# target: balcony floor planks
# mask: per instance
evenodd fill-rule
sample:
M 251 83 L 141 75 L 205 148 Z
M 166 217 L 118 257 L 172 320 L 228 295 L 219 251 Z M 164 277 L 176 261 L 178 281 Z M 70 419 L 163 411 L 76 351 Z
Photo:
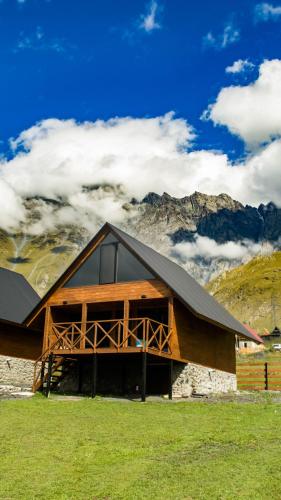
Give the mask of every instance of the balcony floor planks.
M 175 356 L 172 354 L 165 353 L 161 353 L 155 349 L 149 348 L 145 351 L 140 347 L 128 347 L 126 348 L 120 348 L 117 352 L 117 348 L 96 348 L 96 350 L 90 348 L 82 349 L 60 349 L 52 351 L 54 355 L 59 356 L 71 356 L 75 355 L 79 356 L 90 355 L 94 354 L 94 353 L 103 355 L 110 354 L 110 355 L 115 354 L 115 355 L 122 354 L 133 354 L 137 353 L 146 352 L 149 354 L 164 358 L 165 359 L 171 359 L 175 361 L 183 362 L 184 363 L 188 363 L 189 360 Z

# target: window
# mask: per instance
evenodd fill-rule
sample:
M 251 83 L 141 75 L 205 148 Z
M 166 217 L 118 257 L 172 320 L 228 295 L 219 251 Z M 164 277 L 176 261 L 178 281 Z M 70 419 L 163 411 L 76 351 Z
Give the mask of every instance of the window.
M 81 266 L 63 287 L 80 287 L 90 285 L 105 284 L 130 281 L 146 280 L 155 278 L 147 268 L 120 242 L 110 233 L 102 243 Z
M 100 271 L 99 282 L 100 284 L 113 283 L 116 281 L 117 254 L 118 243 L 110 243 L 101 245 L 100 250 Z
M 118 249 L 118 258 L 117 281 L 121 282 L 143 280 L 153 279 L 154 277 L 143 265 L 131 252 L 120 243 L 119 242 Z
M 65 283 L 64 287 L 80 287 L 90 285 L 95 285 L 99 284 L 99 272 L 100 250 L 100 246 L 92 253 L 90 257 L 86 260 L 72 277 Z

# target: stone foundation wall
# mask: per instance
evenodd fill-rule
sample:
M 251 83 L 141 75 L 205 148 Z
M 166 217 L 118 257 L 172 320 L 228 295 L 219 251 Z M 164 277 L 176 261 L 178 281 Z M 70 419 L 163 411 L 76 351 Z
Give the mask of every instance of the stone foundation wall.
M 34 363 L 33 361 L 17 358 L 4 356 L 0 356 L 0 386 L 13 386 L 28 389 L 32 388 L 33 377 Z
M 237 390 L 237 386 L 236 375 L 190 363 L 186 365 L 179 363 L 174 363 L 173 374 L 173 398 L 189 397 L 193 393 L 203 394 L 214 393 L 223 393 Z M 141 367 L 136 371 L 135 362 L 128 364 L 123 374 L 119 366 L 112 362 L 109 364 L 105 364 L 99 371 L 99 384 L 101 392 L 114 394 L 125 393 L 133 393 L 136 386 L 141 385 Z M 0 386 L 12 386 L 23 389 L 30 389 L 32 386 L 33 378 L 34 362 L 18 358 L 0 356 Z M 61 383 L 59 389 L 61 391 L 78 391 L 78 365 L 76 365 Z M 91 368 L 90 362 L 83 365 L 83 376 L 82 391 L 86 393 L 90 392 Z
M 185 365 L 181 364 L 174 364 L 173 379 L 173 397 L 188 397 L 193 393 L 201 394 L 218 393 L 223 393 L 237 390 L 237 384 L 236 375 L 230 373 L 215 369 L 205 367 L 190 363 Z

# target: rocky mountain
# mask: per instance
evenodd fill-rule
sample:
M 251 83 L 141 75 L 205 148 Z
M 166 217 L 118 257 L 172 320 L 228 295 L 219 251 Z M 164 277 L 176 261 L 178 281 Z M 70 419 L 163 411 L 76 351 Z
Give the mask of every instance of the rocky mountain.
M 158 220 L 165 222 L 173 243 L 178 243 L 184 241 L 194 241 L 195 234 L 213 239 L 220 244 L 230 241 L 240 241 L 246 239 L 256 242 L 267 241 L 277 242 L 281 234 L 281 209 L 270 203 L 266 205 L 262 204 L 257 208 L 248 205 L 244 206 L 227 195 L 211 196 L 196 192 L 194 194 L 180 199 L 174 198 L 165 193 L 161 196 L 150 192 L 141 202 L 146 205 L 146 215 L 153 221 Z
M 281 209 L 270 203 L 257 208 L 243 205 L 225 194 L 212 196 L 196 192 L 192 195 L 178 199 L 165 193 L 161 196 L 155 193 L 150 193 L 141 201 L 133 199 L 130 203 L 124 202 L 123 210 L 124 214 L 122 225 L 124 229 L 161 252 L 177 261 L 203 284 L 220 274 L 250 260 L 254 255 L 263 253 L 265 249 L 279 249 L 281 229 Z M 103 221 L 99 217 L 95 230 L 80 226 L 79 214 L 74 217 L 67 215 L 70 207 L 62 200 L 54 200 L 38 198 L 26 199 L 27 223 L 12 234 L 0 229 L 0 265 L 23 273 L 42 296 L 89 240 L 97 228 Z M 60 215 L 64 213 L 63 224 Z M 46 224 L 51 219 L 53 224 Z

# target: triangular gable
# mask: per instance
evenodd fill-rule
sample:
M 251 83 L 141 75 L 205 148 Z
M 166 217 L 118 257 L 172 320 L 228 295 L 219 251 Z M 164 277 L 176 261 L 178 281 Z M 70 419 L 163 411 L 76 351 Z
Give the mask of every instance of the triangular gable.
M 45 295 L 38 304 L 29 314 L 24 320 L 24 324 L 28 325 L 32 323 L 35 318 L 43 308 L 48 299 L 55 293 L 55 291 L 62 287 L 82 286 L 99 284 L 99 272 L 93 273 L 92 271 L 91 279 L 80 284 L 74 282 L 75 276 L 79 279 L 79 271 L 84 269 L 84 277 L 86 277 L 87 271 L 87 263 L 89 263 L 93 270 L 95 264 L 99 263 L 99 250 L 101 245 L 106 243 L 108 238 L 118 239 L 121 245 L 120 249 L 122 250 L 122 263 L 129 256 L 124 254 L 128 251 L 134 260 L 131 259 L 130 265 L 127 264 L 127 269 L 130 267 L 131 271 L 137 271 L 139 276 L 142 276 L 138 279 L 154 279 L 155 277 L 153 271 L 146 266 L 131 250 L 114 231 L 114 227 L 107 223 L 105 223 L 99 231 L 87 245 Z M 125 270 L 123 267 L 122 276 L 119 272 L 119 281 L 128 281 L 124 275 Z M 91 263 L 91 259 L 93 259 L 94 263 Z
M 63 287 L 70 288 L 82 287 L 92 285 L 98 285 L 125 282 L 154 279 L 155 277 L 139 259 L 128 249 L 124 245 L 117 236 L 113 235 L 111 230 L 106 236 L 103 241 L 99 243 L 88 257 L 79 267 L 73 275 L 64 283 Z

